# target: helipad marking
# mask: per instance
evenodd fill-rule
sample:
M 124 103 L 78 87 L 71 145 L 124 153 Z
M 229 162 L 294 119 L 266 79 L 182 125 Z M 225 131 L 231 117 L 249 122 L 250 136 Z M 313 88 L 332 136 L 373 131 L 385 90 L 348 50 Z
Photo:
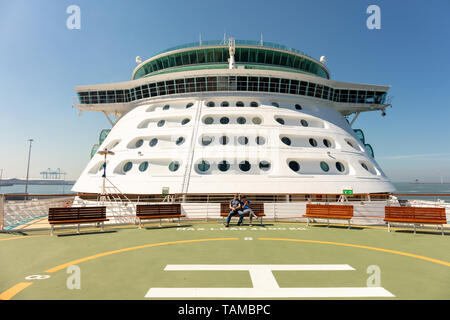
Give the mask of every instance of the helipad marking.
M 404 252 L 400 251 L 380 248 L 368 246 L 352 244 L 325 241 L 311 240 L 295 239 L 273 238 L 258 238 L 258 240 L 268 240 L 281 241 L 304 242 L 310 243 L 327 244 L 350 247 L 372 250 L 400 255 L 406 256 L 427 261 L 439 264 L 450 267 L 450 262 L 448 262 L 436 259 L 418 255 Z
M 165 245 L 186 243 L 201 242 L 211 241 L 232 240 L 238 240 L 238 238 L 211 238 L 207 239 L 203 239 L 185 240 L 174 241 L 159 243 L 149 244 L 138 246 L 131 247 L 122 249 L 105 252 L 97 254 L 83 258 L 71 261 L 49 269 L 44 272 L 51 273 L 65 269 L 70 266 L 91 260 L 114 254 L 136 250 L 146 248 Z
M 294 270 L 305 271 L 313 271 L 338 270 L 343 271 L 355 269 L 348 265 L 331 265 L 320 264 L 316 265 L 167 265 L 164 270 L 167 271 L 203 271 L 207 270 L 224 271 L 239 271 L 244 270 L 249 271 L 251 279 L 253 284 L 253 288 L 150 288 L 145 296 L 147 298 L 252 298 L 328 298 L 335 297 L 339 298 L 348 297 L 395 297 L 392 293 L 381 287 L 353 287 L 311 288 L 280 288 L 272 272 L 273 271 L 290 271 Z
M 28 287 L 34 283 L 31 282 L 21 282 L 8 289 L 2 293 L 0 295 L 0 300 L 9 300 L 18 293 L 24 289 Z

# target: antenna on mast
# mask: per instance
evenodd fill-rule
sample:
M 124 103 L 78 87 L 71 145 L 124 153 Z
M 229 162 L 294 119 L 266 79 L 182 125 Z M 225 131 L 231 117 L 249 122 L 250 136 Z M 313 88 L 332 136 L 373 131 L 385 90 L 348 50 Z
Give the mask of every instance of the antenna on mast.
M 229 48 L 229 54 L 230 56 L 228 60 L 229 62 L 229 69 L 235 69 L 235 61 L 234 57 L 235 51 L 235 42 L 234 38 L 230 37 L 228 42 Z
M 260 37 L 260 46 L 263 46 L 263 35 L 261 32 Z
M 199 34 L 199 45 L 202 46 L 202 42 L 201 31 Z

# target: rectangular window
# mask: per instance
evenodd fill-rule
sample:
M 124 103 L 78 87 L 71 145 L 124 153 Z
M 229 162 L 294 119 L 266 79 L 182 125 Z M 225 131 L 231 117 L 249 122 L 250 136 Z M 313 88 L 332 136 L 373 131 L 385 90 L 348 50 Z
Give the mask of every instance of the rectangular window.
M 283 54 L 281 54 L 280 63 L 280 65 L 285 66 L 287 65 L 287 55 Z
M 341 88 L 340 93 L 340 98 L 339 102 L 348 103 L 348 98 L 349 90 L 342 90 Z
M 166 91 L 165 84 L 162 80 L 162 82 L 158 82 L 157 84 L 158 94 L 159 96 L 166 95 Z
M 307 94 L 309 96 L 313 97 L 315 92 L 316 84 L 314 83 L 309 83 Z
M 280 63 L 281 54 L 278 52 L 276 52 L 274 53 L 273 64 L 277 65 L 281 64 Z
M 240 56 L 241 60 L 239 61 L 244 62 L 248 62 L 249 56 L 248 58 L 249 51 L 248 49 L 242 48 L 241 51 L 241 58 Z
M 217 77 L 207 77 L 207 91 L 217 91 Z
M 189 54 L 190 61 L 190 64 L 197 64 L 197 56 L 195 51 L 191 52 Z
M 93 91 L 89 92 L 89 99 L 91 104 L 97 104 L 98 102 L 98 92 L 96 91 Z
M 195 78 L 187 78 L 186 80 L 185 78 L 186 86 L 186 92 L 195 92 Z
M 257 62 L 263 64 L 265 63 L 265 60 L 266 50 L 258 50 Z
M 119 103 L 125 102 L 126 100 L 124 94 L 124 90 L 116 90 L 115 94 L 116 98 L 116 101 Z
M 267 51 L 266 55 L 266 59 L 265 64 L 273 64 L 273 52 L 271 51 Z
M 88 92 L 78 92 L 78 95 L 80 104 L 88 104 L 89 102 L 89 96 Z
M 365 102 L 365 103 L 374 104 L 374 92 L 372 91 L 367 91 Z
M 268 92 L 269 88 L 269 78 L 267 77 L 260 77 L 259 86 L 259 91 L 266 92 Z
M 356 103 L 357 99 L 357 91 L 355 90 L 350 90 L 349 97 L 349 102 L 352 103 Z
M 315 97 L 317 98 L 321 98 L 322 95 L 323 85 L 319 84 L 317 84 L 316 88 Z
M 258 91 L 258 77 L 249 77 L 248 84 L 248 91 Z
M 303 81 L 301 81 L 300 84 L 299 94 L 302 95 L 306 95 L 307 84 L 308 84 L 307 82 Z
M 205 55 L 203 50 L 199 50 L 201 51 L 198 51 L 197 56 L 198 54 L 198 63 L 203 63 L 207 62 L 205 60 Z
M 156 84 L 155 83 L 151 83 L 149 84 L 150 96 L 152 97 L 157 96 Z
M 215 55 L 215 63 L 219 63 L 223 61 L 222 54 L 222 50 L 220 48 L 216 48 L 214 51 Z
M 228 77 L 224 76 L 220 76 L 219 78 L 218 76 L 218 84 L 217 82 L 218 91 L 228 91 Z
M 237 91 L 237 87 L 236 78 L 235 76 L 230 76 L 229 79 L 229 83 L 228 90 L 231 91 Z
M 210 63 L 214 63 L 215 61 L 214 53 L 213 49 L 209 49 L 208 51 L 207 49 L 207 62 Z
M 364 103 L 365 99 L 365 95 L 366 91 L 358 91 L 357 99 L 357 103 L 362 103 L 360 104 Z
M 135 89 L 134 87 L 136 94 L 136 99 L 138 100 L 142 99 L 142 94 L 141 87 L 136 87 Z
M 281 79 L 280 89 L 280 93 L 288 93 L 289 87 L 289 79 Z
M 175 58 L 176 66 L 181 66 L 182 64 L 182 59 L 180 54 L 177 54 Z
M 200 78 L 196 78 L 196 86 L 197 92 L 199 91 L 201 92 L 206 91 L 206 78 L 204 77 L 198 77 Z
M 290 84 L 290 88 L 289 93 L 292 94 L 296 94 L 294 95 L 298 94 L 299 86 L 299 81 L 297 80 L 291 80 Z
M 301 68 L 300 67 L 301 58 L 299 57 L 295 57 L 293 67 L 297 69 Z
M 381 104 L 383 100 L 385 93 L 383 92 L 375 92 L 375 98 L 374 96 L 375 104 Z
M 323 99 L 324 99 L 328 100 L 329 92 L 329 87 L 325 86 L 323 88 Z
M 142 88 L 142 96 L 143 98 L 147 98 L 150 97 L 149 92 L 148 85 L 143 85 Z
M 176 81 L 175 79 L 176 87 L 176 92 L 179 93 L 183 93 L 187 92 L 185 90 L 184 79 L 177 79 Z
M 254 62 L 252 63 L 256 62 L 256 50 L 252 49 L 250 49 L 249 52 L 249 60 L 247 61 L 252 62 Z
M 175 91 L 175 84 L 173 80 L 168 80 L 170 81 L 166 81 L 166 86 L 168 95 L 169 94 L 173 94 L 177 93 Z
M 270 78 L 270 92 L 279 92 L 279 91 L 280 86 L 279 88 L 280 79 L 278 78 Z
M 240 91 L 247 91 L 247 77 L 243 77 L 239 76 L 238 78 L 237 76 L 237 90 Z

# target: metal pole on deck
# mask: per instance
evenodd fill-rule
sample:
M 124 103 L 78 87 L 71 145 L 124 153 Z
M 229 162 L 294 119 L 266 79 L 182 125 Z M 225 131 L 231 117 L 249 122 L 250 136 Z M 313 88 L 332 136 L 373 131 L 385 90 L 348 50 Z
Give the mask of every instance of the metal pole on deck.
M 0 231 L 3 231 L 4 229 L 4 217 L 5 209 L 4 211 L 5 205 L 5 196 L 4 194 L 0 194 Z
M 30 139 L 28 140 L 30 144 L 29 147 L 28 161 L 27 170 L 26 178 L 25 193 L 25 199 L 27 199 L 28 189 L 29 170 L 30 163 L 31 151 L 32 143 L 34 140 L 32 139 Z

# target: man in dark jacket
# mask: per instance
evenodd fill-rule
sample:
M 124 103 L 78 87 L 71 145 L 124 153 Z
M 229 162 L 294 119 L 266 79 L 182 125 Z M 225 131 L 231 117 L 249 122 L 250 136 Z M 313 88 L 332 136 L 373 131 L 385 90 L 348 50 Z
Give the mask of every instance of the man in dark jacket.
M 242 205 L 240 200 L 239 199 L 239 194 L 235 194 L 233 199 L 232 200 L 231 199 L 229 204 L 230 212 L 227 218 L 226 222 L 225 227 L 229 227 L 229 223 L 231 219 L 231 217 L 237 214 L 239 215 L 238 227 L 239 226 L 242 224 L 243 220 L 244 213 L 243 212 L 241 209 Z

